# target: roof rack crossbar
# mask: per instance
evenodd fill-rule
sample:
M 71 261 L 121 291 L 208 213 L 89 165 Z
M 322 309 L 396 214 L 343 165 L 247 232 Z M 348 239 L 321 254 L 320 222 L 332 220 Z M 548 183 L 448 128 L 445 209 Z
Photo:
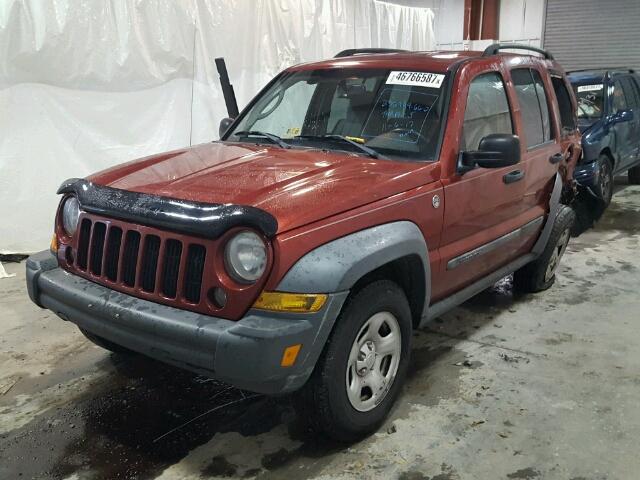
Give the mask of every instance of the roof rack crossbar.
M 483 56 L 489 56 L 498 54 L 502 50 L 507 49 L 511 49 L 526 50 L 538 53 L 544 56 L 545 59 L 554 60 L 554 58 L 551 53 L 542 49 L 535 47 L 525 45 L 515 44 L 502 44 L 496 43 L 488 46 L 483 52 Z
M 408 50 L 399 49 L 379 48 L 357 48 L 355 49 L 347 49 L 340 52 L 333 57 L 335 58 L 339 58 L 351 56 L 356 55 L 366 54 L 389 53 L 393 53 L 408 52 Z

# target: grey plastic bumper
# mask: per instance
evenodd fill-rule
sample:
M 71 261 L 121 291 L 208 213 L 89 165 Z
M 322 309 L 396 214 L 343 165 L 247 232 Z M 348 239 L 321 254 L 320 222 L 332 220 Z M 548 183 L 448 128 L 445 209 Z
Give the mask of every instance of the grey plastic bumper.
M 40 306 L 92 333 L 117 344 L 159 360 L 224 381 L 243 389 L 269 394 L 290 392 L 302 386 L 310 375 L 320 354 L 348 292 L 332 293 L 322 310 L 313 314 L 280 314 L 251 310 L 238 322 L 200 314 L 154 303 L 115 291 L 73 275 L 58 267 L 57 261 L 48 250 L 34 255 L 27 260 L 27 286 L 30 298 Z M 283 351 L 287 346 L 301 342 L 302 348 L 294 367 L 280 367 Z

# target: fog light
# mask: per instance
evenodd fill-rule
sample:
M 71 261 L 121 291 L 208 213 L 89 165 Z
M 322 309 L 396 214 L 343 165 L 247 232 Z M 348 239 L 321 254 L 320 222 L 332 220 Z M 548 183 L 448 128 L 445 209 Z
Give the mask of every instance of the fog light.
M 215 307 L 220 309 L 224 308 L 227 302 L 227 295 L 225 290 L 219 287 L 214 287 L 209 292 L 209 298 L 211 302 Z
M 253 308 L 272 311 L 304 313 L 305 312 L 315 312 L 321 309 L 327 298 L 327 294 L 307 294 L 276 292 L 271 292 L 263 291 L 254 304 Z
M 281 362 L 281 367 L 288 367 L 293 366 L 297 358 L 297 356 L 301 348 L 302 344 L 296 344 L 288 347 L 284 350 Z

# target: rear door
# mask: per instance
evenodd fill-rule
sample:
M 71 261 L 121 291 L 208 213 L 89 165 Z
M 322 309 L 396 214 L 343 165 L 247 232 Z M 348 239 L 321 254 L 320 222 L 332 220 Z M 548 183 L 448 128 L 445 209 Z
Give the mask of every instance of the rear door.
M 527 173 L 525 180 L 525 189 L 523 202 L 529 218 L 539 218 L 546 215 L 548 203 L 548 194 L 552 190 L 558 168 L 565 160 L 561 147 L 552 101 L 550 79 L 546 71 L 534 65 L 511 69 L 510 74 L 516 95 L 520 120 L 518 124 L 518 131 L 524 150 L 522 161 Z

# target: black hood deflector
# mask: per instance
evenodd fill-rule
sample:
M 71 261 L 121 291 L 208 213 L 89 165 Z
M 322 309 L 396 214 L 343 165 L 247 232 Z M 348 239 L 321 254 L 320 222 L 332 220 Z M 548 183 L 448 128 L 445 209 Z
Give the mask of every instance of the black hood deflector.
M 75 194 L 80 204 L 82 210 L 95 214 L 182 233 L 213 239 L 217 238 L 230 228 L 242 226 L 256 229 L 269 238 L 274 236 L 278 228 L 277 220 L 269 213 L 256 207 L 230 204 L 213 204 L 183 200 L 114 188 L 95 184 L 84 179 L 72 178 L 62 183 L 57 192 L 59 194 Z

